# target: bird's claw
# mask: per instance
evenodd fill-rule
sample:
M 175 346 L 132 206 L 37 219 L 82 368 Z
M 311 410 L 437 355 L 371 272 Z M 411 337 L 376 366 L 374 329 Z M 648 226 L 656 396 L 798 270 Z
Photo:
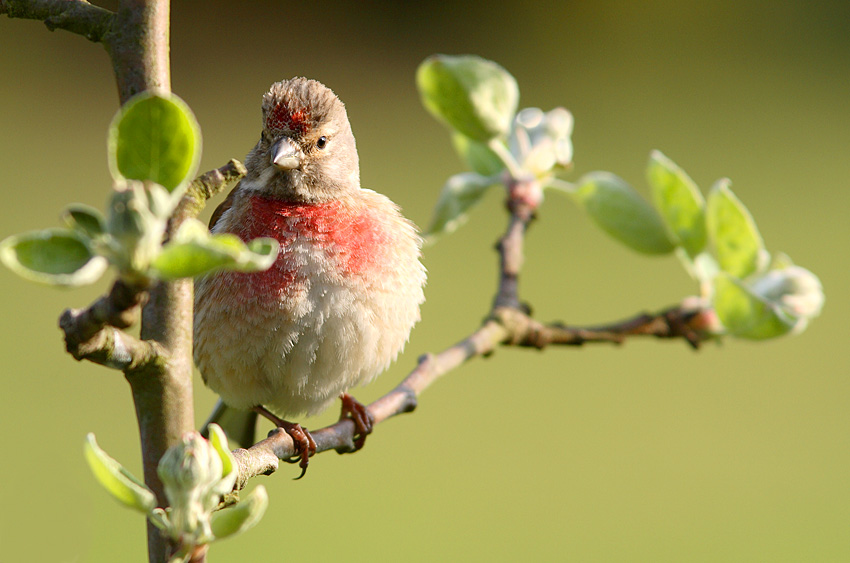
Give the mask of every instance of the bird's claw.
M 298 462 L 301 469 L 301 473 L 295 480 L 301 479 L 306 473 L 309 463 L 309 458 L 316 453 L 317 444 L 307 429 L 296 423 L 289 423 L 289 427 L 280 426 L 293 440 L 297 453 L 286 461 L 293 463 Z
M 351 419 L 355 425 L 354 446 L 352 453 L 358 451 L 364 446 L 366 438 L 372 431 L 374 423 L 374 418 L 367 408 L 347 393 L 342 393 L 340 397 L 342 401 L 342 406 L 340 420 L 347 419 Z
M 292 423 L 282 419 L 273 414 L 261 406 L 256 406 L 253 410 L 272 421 L 276 426 L 284 431 L 292 438 L 296 453 L 291 457 L 283 460 L 289 463 L 294 463 L 298 462 L 301 469 L 301 473 L 295 480 L 301 479 L 306 473 L 309 463 L 309 458 L 314 455 L 317 449 L 317 445 L 314 439 L 307 429 L 296 423 Z

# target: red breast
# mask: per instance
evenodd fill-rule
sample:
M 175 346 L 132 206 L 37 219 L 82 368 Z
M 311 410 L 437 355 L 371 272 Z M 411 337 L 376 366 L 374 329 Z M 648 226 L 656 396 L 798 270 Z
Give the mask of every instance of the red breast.
M 280 242 L 280 252 L 276 262 L 268 271 L 256 273 L 233 273 L 221 274 L 232 278 L 224 281 L 233 283 L 234 289 L 246 297 L 256 298 L 261 295 L 279 296 L 282 291 L 292 291 L 298 284 L 299 268 L 302 262 L 295 252 L 295 245 L 309 245 L 310 249 L 325 254 L 328 264 L 343 278 L 380 275 L 381 266 L 385 265 L 386 251 L 393 238 L 364 206 L 353 205 L 349 200 L 336 200 L 319 203 L 304 203 L 284 201 L 270 197 L 255 195 L 250 197 L 245 215 L 236 227 L 229 229 L 246 242 L 259 237 L 272 237 Z

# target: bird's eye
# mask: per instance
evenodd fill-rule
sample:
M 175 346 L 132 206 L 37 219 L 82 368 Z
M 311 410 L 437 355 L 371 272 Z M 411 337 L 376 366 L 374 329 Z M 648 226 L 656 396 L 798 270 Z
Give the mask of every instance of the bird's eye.
M 316 145 L 316 147 L 320 149 L 324 149 L 327 144 L 328 140 L 326 136 L 322 136 L 317 140 Z

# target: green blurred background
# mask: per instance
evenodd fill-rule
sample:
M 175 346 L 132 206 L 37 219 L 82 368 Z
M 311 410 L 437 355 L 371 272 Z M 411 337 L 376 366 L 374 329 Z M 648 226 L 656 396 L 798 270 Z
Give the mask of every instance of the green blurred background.
M 785 252 L 821 277 L 828 297 L 824 313 L 803 335 L 764 343 L 731 341 L 693 353 L 683 342 L 633 341 L 620 348 L 504 350 L 450 374 L 426 392 L 416 412 L 381 425 L 364 451 L 352 456 L 320 455 L 301 482 L 291 466 L 262 481 L 272 500 L 264 520 L 246 535 L 214 545 L 211 562 L 267 558 L 307 560 L 839 561 L 850 560 L 850 386 L 847 336 L 848 298 L 848 150 L 850 146 L 850 5 L 845 1 L 566 1 L 532 3 L 498 2 L 439 5 L 392 2 L 174 2 L 172 35 L 173 89 L 194 108 L 204 134 L 203 170 L 243 157 L 259 135 L 261 96 L 273 81 L 301 74 L 322 80 L 346 102 L 360 150 L 363 184 L 390 195 L 416 223 L 425 226 L 444 179 L 464 169 L 451 149 L 447 132 L 422 109 L 414 85 L 414 69 L 429 53 L 476 53 L 499 62 L 517 77 L 524 106 L 565 106 L 575 114 L 575 174 L 597 169 L 612 170 L 646 193 L 644 169 L 650 150 L 657 147 L 688 171 L 704 190 L 724 175 L 755 216 L 770 250 Z M 143 518 L 118 506 L 95 483 L 81 457 L 84 434 L 92 430 L 107 452 L 141 474 L 131 395 L 120 374 L 66 357 L 56 319 L 64 307 L 88 305 L 108 284 L 70 291 L 34 286 L 1 269 L 0 337 L 4 508 L 0 517 L 0 560 L 103 561 L 144 560 Z M 56 225 L 61 209 L 72 201 L 103 207 L 109 185 L 105 148 L 106 128 L 118 104 L 111 69 L 101 47 L 65 32 L 50 33 L 38 22 L 0 18 L 0 164 L 5 202 L 0 236 Z M 521 291 L 540 319 L 595 324 L 670 305 L 696 290 L 674 258 L 636 256 L 602 234 L 566 200 L 552 194 L 531 231 Z M 422 321 L 395 367 L 356 396 L 368 402 L 390 389 L 425 351 L 439 351 L 473 331 L 489 306 L 496 276 L 493 243 L 506 222 L 496 193 L 475 209 L 469 225 L 425 252 L 430 277 Z M 196 419 L 203 422 L 216 397 L 197 380 Z M 330 411 L 305 425 L 318 428 L 337 417 Z

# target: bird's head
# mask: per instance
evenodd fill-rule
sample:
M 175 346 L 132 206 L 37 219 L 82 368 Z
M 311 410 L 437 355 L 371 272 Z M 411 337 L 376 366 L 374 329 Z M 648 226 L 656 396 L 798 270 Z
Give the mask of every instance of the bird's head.
M 347 191 L 359 188 L 359 165 L 355 142 L 344 105 L 331 90 L 315 80 L 294 78 L 273 84 L 263 98 L 263 128 L 260 140 L 246 159 L 246 183 L 263 194 L 294 201 L 319 202 L 335 199 Z

